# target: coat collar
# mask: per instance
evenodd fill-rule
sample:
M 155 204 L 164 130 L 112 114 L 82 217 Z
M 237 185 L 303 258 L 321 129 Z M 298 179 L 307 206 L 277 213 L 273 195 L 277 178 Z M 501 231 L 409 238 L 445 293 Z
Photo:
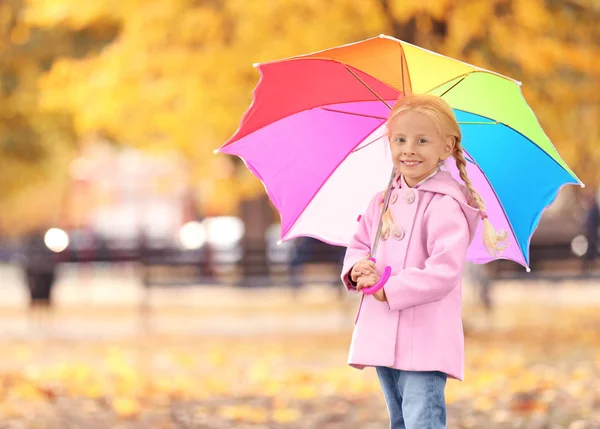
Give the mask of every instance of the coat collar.
M 451 196 L 453 198 L 462 205 L 466 206 L 479 212 L 478 208 L 472 206 L 472 197 L 468 188 L 454 179 L 450 172 L 439 168 L 411 188 L 407 186 L 404 176 L 400 175 L 396 178 L 392 187 L 393 189 L 399 187 L 405 189 L 418 189 L 421 191 L 427 191 Z
M 451 196 L 459 202 L 461 203 L 468 204 L 471 198 L 468 189 L 462 184 L 453 178 L 450 172 L 443 170 L 438 170 L 435 174 L 420 183 L 418 190 L 439 193 Z
M 428 180 L 436 175 L 440 170 L 439 166 L 436 170 L 435 170 L 429 175 L 420 181 L 415 185 L 411 188 L 416 189 L 420 187 L 420 186 Z M 396 179 L 393 188 L 397 185 L 401 188 L 410 188 L 407 184 L 403 175 L 401 175 L 397 178 Z

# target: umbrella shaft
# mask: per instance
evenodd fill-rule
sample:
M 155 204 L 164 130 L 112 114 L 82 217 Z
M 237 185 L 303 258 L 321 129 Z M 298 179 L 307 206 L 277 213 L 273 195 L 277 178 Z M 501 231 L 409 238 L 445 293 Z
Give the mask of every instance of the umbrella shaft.
M 393 168 L 386 192 L 383 207 L 381 211 L 380 218 L 377 231 L 371 251 L 371 257 L 375 257 L 375 256 L 380 238 L 383 224 L 383 215 L 386 211 L 389 205 L 391 194 L 391 189 L 394 179 L 396 175 L 395 169 Z

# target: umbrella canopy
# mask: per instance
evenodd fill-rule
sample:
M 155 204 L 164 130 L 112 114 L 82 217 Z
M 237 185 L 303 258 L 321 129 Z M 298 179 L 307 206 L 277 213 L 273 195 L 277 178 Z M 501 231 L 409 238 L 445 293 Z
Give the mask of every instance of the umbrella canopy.
M 381 36 L 356 43 L 301 56 L 256 65 L 261 75 L 253 96 L 253 102 L 243 117 L 239 129 L 218 151 L 239 156 L 264 185 L 271 200 L 281 216 L 283 241 L 300 236 L 311 236 L 332 244 L 346 246 L 355 231 L 357 218 L 365 209 L 375 192 L 385 190 L 393 166 L 384 124 L 391 106 L 403 95 L 412 93 L 431 94 L 442 97 L 453 109 L 462 131 L 468 174 L 475 188 L 486 202 L 489 219 L 497 229 L 506 229 L 509 242 L 501 257 L 529 266 L 529 243 L 544 209 L 552 203 L 561 187 L 567 184 L 582 184 L 560 156 L 542 129 L 522 94 L 519 81 L 421 48 L 387 36 Z M 476 238 L 470 246 L 467 257 L 471 262 L 484 263 L 495 258 L 486 252 L 481 239 Z M 446 167 L 460 181 L 454 162 L 447 162 Z

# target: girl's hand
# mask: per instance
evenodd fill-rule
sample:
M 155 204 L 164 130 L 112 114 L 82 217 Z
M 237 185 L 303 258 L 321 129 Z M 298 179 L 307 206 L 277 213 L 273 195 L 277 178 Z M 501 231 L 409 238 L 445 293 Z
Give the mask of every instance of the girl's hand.
M 376 284 L 379 280 L 379 276 L 376 272 L 368 275 L 362 275 L 358 277 L 357 284 L 357 290 L 359 291 L 364 288 L 367 288 Z
M 358 283 L 359 278 L 362 276 L 368 276 L 376 273 L 375 264 L 372 260 L 365 259 L 356 263 L 353 267 L 350 273 L 351 279 L 353 282 Z
M 357 284 L 357 290 L 361 291 L 361 289 L 370 287 L 378 283 L 380 276 L 376 273 L 372 273 L 374 274 L 359 276 Z M 374 293 L 373 297 L 379 301 L 383 302 L 387 301 L 387 297 L 386 297 L 384 288 L 381 289 Z
M 386 297 L 384 288 L 382 287 L 380 290 L 373 294 L 373 297 L 377 300 L 381 302 L 385 302 L 387 301 L 387 297 Z

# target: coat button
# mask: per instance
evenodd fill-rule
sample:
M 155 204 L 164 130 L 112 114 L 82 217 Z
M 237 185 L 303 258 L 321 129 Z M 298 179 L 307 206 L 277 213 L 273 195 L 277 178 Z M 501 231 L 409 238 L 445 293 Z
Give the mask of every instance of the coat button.
M 405 234 L 403 230 L 401 228 L 397 227 L 396 227 L 393 233 L 393 237 L 397 240 L 399 240 L 399 241 L 403 239 Z
M 406 193 L 404 197 L 406 203 L 408 204 L 412 204 L 415 200 L 415 196 L 413 191 L 410 191 Z

